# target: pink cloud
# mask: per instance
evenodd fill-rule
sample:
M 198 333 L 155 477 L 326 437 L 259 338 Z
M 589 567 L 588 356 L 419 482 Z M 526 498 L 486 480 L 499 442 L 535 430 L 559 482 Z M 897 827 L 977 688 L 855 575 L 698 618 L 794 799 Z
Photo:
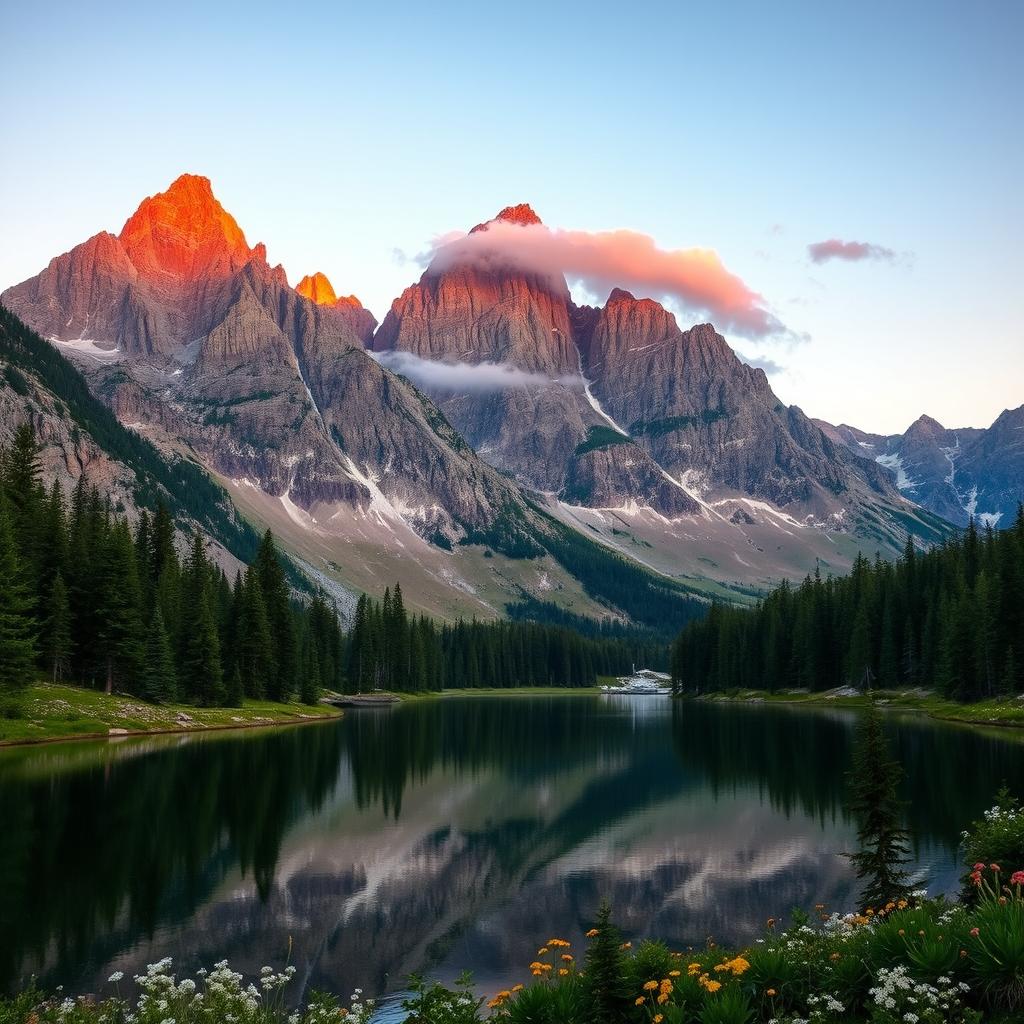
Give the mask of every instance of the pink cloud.
M 560 288 L 564 276 L 579 282 L 591 293 L 602 294 L 617 286 L 659 299 L 674 299 L 688 309 L 711 318 L 722 329 L 753 338 L 786 333 L 785 327 L 767 310 L 765 300 L 724 267 L 716 252 L 700 249 L 660 250 L 650 236 L 627 230 L 591 232 L 550 229 L 540 224 L 522 225 L 495 220 L 486 229 L 436 242 L 432 267 L 438 270 L 469 263 L 488 270 L 511 269 L 549 277 Z
M 853 241 L 846 241 L 834 238 L 808 245 L 808 251 L 812 261 L 819 264 L 834 259 L 850 261 L 875 260 L 893 260 L 896 254 L 890 249 L 875 244 Z

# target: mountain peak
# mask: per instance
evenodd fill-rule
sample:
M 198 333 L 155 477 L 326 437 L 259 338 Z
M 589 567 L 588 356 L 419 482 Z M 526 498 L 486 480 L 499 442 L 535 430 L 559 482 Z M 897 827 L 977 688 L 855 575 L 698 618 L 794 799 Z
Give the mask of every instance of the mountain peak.
M 481 230 L 485 230 L 492 224 L 500 222 L 524 226 L 538 225 L 543 222 L 528 203 L 521 203 L 503 208 L 495 217 L 488 221 L 478 224 L 472 228 L 470 234 Z
M 332 305 L 338 300 L 330 280 L 321 272 L 317 271 L 313 274 L 304 276 L 295 289 L 299 294 L 320 305 Z
M 253 255 L 238 224 L 214 196 L 209 178 L 183 173 L 165 191 L 145 199 L 125 224 L 119 238 L 131 261 L 143 277 L 150 279 L 190 281 L 202 276 L 224 277 L 243 266 Z
M 625 288 L 614 287 L 607 298 L 606 305 L 616 302 L 624 301 L 635 302 L 636 300 L 635 296 Z
M 946 428 L 933 418 L 923 413 L 918 419 L 914 421 L 906 431 L 904 436 L 931 437 L 941 435 L 946 433 Z
M 343 296 L 337 296 L 330 281 L 324 273 L 318 271 L 311 275 L 305 275 L 295 288 L 296 292 L 318 305 L 331 306 L 337 306 L 342 305 L 362 308 L 361 303 L 355 295 Z

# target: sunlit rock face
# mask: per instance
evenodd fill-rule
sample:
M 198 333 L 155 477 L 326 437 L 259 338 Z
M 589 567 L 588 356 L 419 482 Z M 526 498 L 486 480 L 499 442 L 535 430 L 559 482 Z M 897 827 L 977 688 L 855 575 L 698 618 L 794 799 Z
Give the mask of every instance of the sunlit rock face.
M 329 279 L 321 271 L 311 275 L 307 275 L 300 280 L 295 289 L 297 293 L 309 299 L 318 305 L 329 306 L 336 306 L 340 305 L 362 309 L 361 303 L 355 295 L 337 297 Z

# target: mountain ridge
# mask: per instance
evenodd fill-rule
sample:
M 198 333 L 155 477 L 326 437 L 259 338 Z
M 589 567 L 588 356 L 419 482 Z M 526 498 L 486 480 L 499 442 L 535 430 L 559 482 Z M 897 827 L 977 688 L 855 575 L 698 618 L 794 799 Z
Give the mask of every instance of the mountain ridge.
M 733 594 L 811 569 L 826 556 L 840 566 L 868 543 L 895 549 L 907 528 L 927 542 L 942 536 L 942 525 L 919 516 L 879 467 L 835 444 L 797 409 L 780 404 L 762 371 L 745 366 L 709 323 L 684 330 L 661 304 L 615 288 L 602 308 L 575 306 L 564 279 L 500 264 L 432 263 L 394 302 L 381 325 L 353 298 L 339 298 L 327 277 L 317 271 L 290 288 L 283 267 L 270 265 L 262 242 L 251 247 L 204 177 L 187 174 L 141 203 L 118 236 L 102 232 L 54 260 L 38 276 L 4 291 L 3 302 L 81 366 L 93 390 L 125 421 L 193 454 L 218 476 L 247 513 L 289 531 L 294 543 L 359 587 L 414 546 L 418 568 L 486 614 L 495 602 L 442 560 L 476 544 L 515 560 L 528 550 L 546 551 L 556 521 L 686 587 Z M 476 565 L 474 578 L 502 602 L 517 593 L 544 601 L 548 568 L 536 576 L 510 561 L 500 582 Z M 495 221 L 526 230 L 541 223 L 530 206 L 519 203 L 473 229 L 486 232 Z M 602 614 L 557 567 L 558 583 L 593 614 Z M 339 567 L 334 555 L 354 543 L 362 554 Z M 416 377 L 418 364 L 435 374 L 430 384 Z

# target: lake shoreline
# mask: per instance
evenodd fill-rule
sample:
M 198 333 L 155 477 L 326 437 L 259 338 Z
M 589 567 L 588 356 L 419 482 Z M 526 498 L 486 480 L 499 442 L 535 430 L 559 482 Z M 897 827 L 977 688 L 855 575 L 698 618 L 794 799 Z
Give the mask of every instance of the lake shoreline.
M 22 717 L 0 720 L 0 750 L 83 740 L 93 741 L 157 735 L 179 735 L 318 723 L 340 720 L 345 712 L 323 705 L 312 706 L 251 701 L 237 708 L 203 708 L 186 705 L 147 705 L 130 695 L 104 694 L 98 691 L 58 684 L 40 683 L 27 688 L 24 694 L 25 708 Z M 84 728 L 68 731 L 68 722 L 81 722 Z M 140 715 L 156 716 L 150 722 L 140 719 Z M 31 728 L 39 728 L 39 733 L 26 732 Z
M 974 726 L 1013 729 L 1024 729 L 1024 699 L 1010 698 L 983 701 L 972 704 L 961 704 L 941 698 L 933 694 L 911 693 L 904 691 L 877 691 L 875 696 L 883 710 L 919 714 L 936 720 Z M 818 693 L 796 692 L 770 693 L 766 691 L 743 691 L 739 693 L 720 692 L 697 695 L 683 694 L 679 699 L 715 703 L 730 703 L 798 706 L 861 709 L 867 706 L 868 698 L 864 695 L 835 694 L 833 690 Z

